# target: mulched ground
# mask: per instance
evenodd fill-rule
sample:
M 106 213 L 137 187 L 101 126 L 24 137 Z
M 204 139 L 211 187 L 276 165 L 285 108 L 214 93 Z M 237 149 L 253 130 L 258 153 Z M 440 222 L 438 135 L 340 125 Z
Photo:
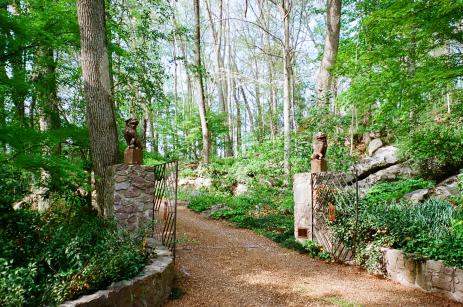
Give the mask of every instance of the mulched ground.
M 444 298 L 402 286 L 396 283 L 370 275 L 359 268 L 323 262 L 281 247 L 275 243 L 248 230 L 236 228 L 227 222 L 210 220 L 183 207 L 179 207 L 178 216 L 177 237 L 179 241 L 176 265 L 179 272 L 177 286 L 186 293 L 179 299 L 167 301 L 166 306 L 462 306 Z

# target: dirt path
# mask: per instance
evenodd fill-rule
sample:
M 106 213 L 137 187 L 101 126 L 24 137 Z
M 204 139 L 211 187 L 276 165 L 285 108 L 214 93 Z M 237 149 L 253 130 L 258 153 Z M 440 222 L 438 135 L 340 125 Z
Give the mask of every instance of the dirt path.
M 179 278 L 178 286 L 186 292 L 180 299 L 168 301 L 167 306 L 360 306 L 458 306 L 448 300 L 372 276 L 357 268 L 323 262 L 281 247 L 275 243 L 248 230 L 235 228 L 226 222 L 209 220 L 183 207 L 179 207 L 177 236 L 179 240 L 177 266 L 183 277 Z

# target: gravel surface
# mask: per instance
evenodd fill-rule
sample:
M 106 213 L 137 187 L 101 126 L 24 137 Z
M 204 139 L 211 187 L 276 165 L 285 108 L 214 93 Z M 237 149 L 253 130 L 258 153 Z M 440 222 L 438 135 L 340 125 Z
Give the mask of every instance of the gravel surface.
M 402 286 L 396 283 L 370 275 L 359 268 L 323 262 L 281 247 L 275 243 L 248 230 L 236 228 L 227 222 L 210 220 L 183 207 L 178 207 L 177 236 L 179 242 L 177 251 L 178 287 L 184 290 L 185 294 L 179 299 L 167 301 L 166 306 L 461 306 L 444 298 Z

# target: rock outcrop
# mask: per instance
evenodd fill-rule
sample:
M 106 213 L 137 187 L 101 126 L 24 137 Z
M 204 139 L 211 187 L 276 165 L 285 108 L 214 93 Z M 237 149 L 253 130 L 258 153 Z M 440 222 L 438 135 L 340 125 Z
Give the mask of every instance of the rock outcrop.
M 433 197 L 442 199 L 449 198 L 447 197 L 458 195 L 460 192 L 458 185 L 459 177 L 463 176 L 463 174 L 458 175 L 454 176 L 448 178 L 437 185 L 434 189 L 431 195 Z
M 381 170 L 389 167 L 399 163 L 400 161 L 398 154 L 398 148 L 390 145 L 377 149 L 371 157 L 367 157 L 361 160 L 360 163 L 355 166 L 355 170 L 356 170 L 360 179 L 363 179 Z
M 202 188 L 207 188 L 211 187 L 212 183 L 212 179 L 208 178 L 196 177 L 198 178 L 183 178 L 179 179 L 178 184 L 181 187 L 185 187 L 183 188 L 194 190 L 198 190 Z
M 247 185 L 242 183 L 238 183 L 234 189 L 233 188 L 233 192 L 234 196 L 238 196 L 243 195 L 247 193 L 248 193 L 248 187 Z
M 431 190 L 432 189 L 419 189 L 406 194 L 405 194 L 403 198 L 412 202 L 421 202 L 428 198 L 429 198 Z
M 406 194 L 404 198 L 414 202 L 421 202 L 428 198 L 434 198 L 445 199 L 449 197 L 459 195 L 461 192 L 460 188 L 458 185 L 459 177 L 463 177 L 463 174 L 459 174 L 448 178 L 440 183 L 433 189 L 422 189 L 416 190 Z
M 405 162 L 400 164 L 396 164 L 380 170 L 377 172 L 371 174 L 367 177 L 359 181 L 359 189 L 363 190 L 367 189 L 380 181 L 391 181 L 398 178 L 411 178 L 417 175 L 417 172 L 415 171 L 409 166 Z
M 371 157 L 377 150 L 383 146 L 383 144 L 382 140 L 378 138 L 379 139 L 373 139 L 368 145 L 368 156 L 370 156 Z

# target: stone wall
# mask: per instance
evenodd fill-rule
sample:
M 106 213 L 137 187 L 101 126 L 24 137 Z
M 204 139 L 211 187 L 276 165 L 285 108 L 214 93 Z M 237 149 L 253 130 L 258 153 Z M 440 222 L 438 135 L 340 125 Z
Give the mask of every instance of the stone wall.
M 126 226 L 130 230 L 134 230 L 144 226 L 152 220 L 153 213 L 154 175 L 154 171 L 153 167 L 140 165 L 131 165 L 119 164 L 113 166 L 114 174 L 114 214 L 119 223 Z
M 76 300 L 63 303 L 62 307 L 110 307 L 142 306 L 161 306 L 170 294 L 175 275 L 172 255 L 165 247 L 158 247 L 156 250 L 157 256 L 152 262 L 144 268 L 143 272 L 136 277 L 130 280 L 113 283 L 108 289 L 99 291 L 93 294 L 83 296 Z
M 442 261 L 426 260 L 428 261 L 417 261 L 407 257 L 402 251 L 388 248 L 382 248 L 383 260 L 387 277 L 401 284 L 431 292 L 439 293 L 453 300 L 463 303 L 463 270 L 445 266 Z

